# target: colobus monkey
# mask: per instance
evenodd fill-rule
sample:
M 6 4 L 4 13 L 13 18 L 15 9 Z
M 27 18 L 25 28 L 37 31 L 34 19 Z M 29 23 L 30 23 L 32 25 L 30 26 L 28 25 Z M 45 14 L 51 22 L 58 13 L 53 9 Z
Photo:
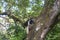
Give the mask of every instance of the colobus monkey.
M 33 18 L 32 18 L 28 20 L 23 24 L 25 25 L 27 30 L 27 34 L 28 34 L 32 27 L 31 26 L 34 22 Z
M 24 26 L 28 26 L 29 24 L 33 24 L 34 22 L 33 18 L 29 19 L 24 23 Z

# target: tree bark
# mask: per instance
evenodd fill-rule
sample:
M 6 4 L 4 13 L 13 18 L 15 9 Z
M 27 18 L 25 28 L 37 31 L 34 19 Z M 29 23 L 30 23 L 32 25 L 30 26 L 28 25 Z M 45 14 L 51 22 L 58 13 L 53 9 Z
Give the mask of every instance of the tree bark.
M 44 40 L 45 37 L 47 33 L 51 28 L 52 26 L 51 25 L 55 22 L 56 18 L 59 13 L 60 7 L 60 0 L 51 0 L 53 1 L 49 0 L 45 0 L 45 4 L 44 8 L 41 13 L 35 20 L 35 24 L 32 25 L 32 29 L 31 30 L 27 36 L 26 40 Z

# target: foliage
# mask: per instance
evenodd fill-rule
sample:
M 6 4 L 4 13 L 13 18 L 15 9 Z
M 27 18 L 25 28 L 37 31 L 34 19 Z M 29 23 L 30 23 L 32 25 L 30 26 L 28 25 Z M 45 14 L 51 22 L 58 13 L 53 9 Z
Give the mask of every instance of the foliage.
M 60 22 L 59 22 L 52 28 L 51 32 L 50 30 L 46 37 L 46 40 L 60 40 Z
M 23 40 L 26 36 L 26 32 L 21 26 L 17 25 L 13 26 L 12 24 L 11 26 L 7 31 L 7 36 L 6 37 L 10 39 L 8 40 Z M 16 27 L 17 27 L 17 28 L 16 29 Z
M 42 0 L 37 0 L 39 1 L 35 0 L 0 0 L 0 13 L 6 11 L 7 10 L 11 10 L 11 13 L 12 11 L 14 15 L 20 19 L 22 20 L 20 21 L 24 21 L 23 22 L 27 20 L 27 19 L 31 17 L 35 17 L 39 15 L 42 9 L 42 3 L 43 5 Z M 26 37 L 26 33 L 24 28 L 21 28 L 23 27 L 19 24 L 15 25 L 15 23 L 10 23 L 13 25 L 10 25 L 8 31 L 7 29 L 7 34 L 5 34 L 5 36 L 7 39 L 8 40 L 22 40 Z M 10 20 L 10 22 L 11 22 L 11 21 Z M 13 26 L 14 25 L 16 26 Z M 2 35 L 3 35 L 3 34 L 2 33 Z M 3 36 L 3 38 L 4 38 L 4 37 Z M 2 39 L 1 38 L 1 40 L 2 40 Z

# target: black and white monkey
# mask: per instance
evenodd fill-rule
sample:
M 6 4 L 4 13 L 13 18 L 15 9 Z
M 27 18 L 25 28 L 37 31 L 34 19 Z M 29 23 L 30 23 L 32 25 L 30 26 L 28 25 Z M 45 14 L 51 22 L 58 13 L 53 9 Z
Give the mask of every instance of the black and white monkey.
M 34 24 L 34 19 L 32 18 L 28 19 L 24 24 L 26 27 L 27 35 L 32 28 L 31 25 Z

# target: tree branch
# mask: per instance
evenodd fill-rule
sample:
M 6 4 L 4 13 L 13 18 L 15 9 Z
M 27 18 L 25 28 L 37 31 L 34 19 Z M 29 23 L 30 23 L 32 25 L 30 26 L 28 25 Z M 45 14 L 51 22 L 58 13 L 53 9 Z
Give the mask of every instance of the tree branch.
M 0 13 L 0 15 L 8 15 L 8 17 L 10 17 L 16 22 L 20 22 L 22 24 L 24 23 L 17 17 L 10 11 L 9 10 L 3 13 Z
M 60 6 L 60 0 L 55 0 L 49 1 L 51 0 L 46 0 L 46 4 L 45 4 L 44 8 L 41 13 L 40 16 L 37 17 L 35 21 L 35 24 L 31 26 L 33 27 L 29 34 L 27 36 L 26 40 L 44 40 L 45 37 L 47 32 L 50 30 L 51 26 L 55 21 L 56 20 L 56 16 L 59 14 Z M 38 30 L 37 31 L 37 29 L 38 29 Z

